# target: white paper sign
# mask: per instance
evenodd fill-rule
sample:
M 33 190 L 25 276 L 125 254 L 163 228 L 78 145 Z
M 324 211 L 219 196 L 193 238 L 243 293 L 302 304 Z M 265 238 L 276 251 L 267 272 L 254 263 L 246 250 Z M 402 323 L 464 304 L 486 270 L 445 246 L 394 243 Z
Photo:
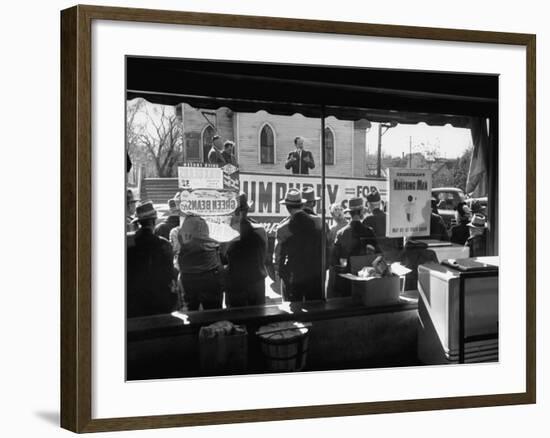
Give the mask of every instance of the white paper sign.
M 225 190 L 217 190 L 204 189 L 200 190 L 183 190 L 180 195 L 180 210 L 185 214 L 193 214 L 203 216 L 223 216 L 232 214 L 238 205 L 237 194 L 236 192 Z
M 178 167 L 178 185 L 180 189 L 223 189 L 223 172 L 221 168 L 201 165 L 202 166 L 195 165 L 193 166 L 190 165 L 186 166 L 182 166 Z
M 430 234 L 431 201 L 432 171 L 428 169 L 413 169 L 389 168 L 388 191 L 388 209 L 386 217 L 386 237 L 400 237 L 425 236 Z

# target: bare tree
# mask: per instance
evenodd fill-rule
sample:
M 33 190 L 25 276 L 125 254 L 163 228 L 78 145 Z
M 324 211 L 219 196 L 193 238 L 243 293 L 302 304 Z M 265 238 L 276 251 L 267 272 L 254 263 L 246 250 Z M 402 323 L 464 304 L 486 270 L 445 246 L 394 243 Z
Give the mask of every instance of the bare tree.
M 126 121 L 126 135 L 127 149 L 131 156 L 133 151 L 135 152 L 137 144 L 137 140 L 142 129 L 140 125 L 136 123 L 136 117 L 143 109 L 146 104 L 146 101 L 140 98 L 127 102 Z
M 465 192 L 469 168 L 473 150 L 473 145 L 470 145 L 458 159 L 453 175 L 453 179 L 454 187 L 462 188 Z
M 433 161 L 441 157 L 440 146 L 440 141 L 438 137 L 433 142 L 428 140 L 427 142 L 421 142 L 413 146 L 413 150 L 417 151 L 423 154 L 427 161 Z
M 174 113 L 170 114 L 165 105 L 152 105 L 142 100 L 129 103 L 127 114 L 127 137 L 128 149 L 132 158 L 143 163 L 150 162 L 154 164 L 156 176 L 161 177 L 168 177 L 173 176 L 174 170 L 182 145 L 181 123 Z

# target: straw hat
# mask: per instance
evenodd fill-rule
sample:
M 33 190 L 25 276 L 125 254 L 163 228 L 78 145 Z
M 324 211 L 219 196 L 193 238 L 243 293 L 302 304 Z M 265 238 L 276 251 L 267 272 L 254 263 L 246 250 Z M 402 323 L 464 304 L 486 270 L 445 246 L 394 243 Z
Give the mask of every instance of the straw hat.
M 302 194 L 301 193 L 298 189 L 292 188 L 288 190 L 284 199 L 278 202 L 281 204 L 284 204 L 288 206 L 294 206 L 299 207 L 305 204 L 306 200 L 302 198 Z
M 468 227 L 475 228 L 485 228 L 486 226 L 486 220 L 485 216 L 475 213 L 472 217 L 470 221 L 467 225 Z

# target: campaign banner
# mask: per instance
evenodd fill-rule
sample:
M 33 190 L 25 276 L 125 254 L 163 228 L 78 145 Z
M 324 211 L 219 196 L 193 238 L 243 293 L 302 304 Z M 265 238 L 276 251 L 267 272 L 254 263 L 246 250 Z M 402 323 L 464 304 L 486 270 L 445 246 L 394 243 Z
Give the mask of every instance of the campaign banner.
M 313 187 L 320 198 L 322 189 L 320 176 L 304 175 L 272 174 L 240 172 L 236 166 L 227 165 L 221 168 L 223 175 L 223 186 L 225 190 L 214 190 L 214 192 L 234 192 L 236 197 L 237 187 L 246 194 L 252 205 L 249 211 L 249 216 L 257 222 L 263 225 L 269 234 L 273 235 L 279 222 L 288 216 L 287 208 L 278 202 L 284 199 L 286 192 L 291 188 L 302 189 L 306 187 Z M 386 180 L 373 178 L 344 178 L 326 177 L 326 200 L 325 204 L 326 218 L 329 225 L 331 224 L 329 206 L 334 203 L 338 203 L 346 209 L 350 198 L 355 197 L 362 197 L 366 200 L 367 195 L 374 190 L 378 190 L 383 201 L 386 202 L 387 196 Z M 219 204 L 212 204 L 216 208 L 215 213 L 208 211 L 208 201 L 216 200 L 210 192 L 207 197 L 204 190 L 194 190 L 186 189 L 183 198 L 182 211 L 191 214 L 199 214 L 206 217 L 222 216 L 224 210 L 218 208 Z M 318 201 L 314 211 L 321 216 L 322 210 L 321 201 Z M 231 178 L 231 183 L 227 180 Z
M 286 207 L 278 202 L 284 199 L 286 193 L 291 187 L 301 190 L 306 187 L 314 188 L 317 196 L 321 197 L 322 187 L 320 177 L 314 176 L 240 173 L 240 187 L 247 195 L 249 200 L 253 203 L 248 214 L 260 222 L 272 222 L 276 220 L 281 220 L 288 215 Z M 367 195 L 374 189 L 378 190 L 383 200 L 386 200 L 386 181 L 378 179 L 342 178 L 326 177 L 326 188 L 325 211 L 329 216 L 329 206 L 334 203 L 340 203 L 345 209 L 350 198 L 357 197 L 362 197 L 366 200 Z M 322 213 L 321 201 L 318 201 L 315 210 L 318 215 Z
M 425 236 L 430 234 L 431 200 L 432 171 L 428 169 L 412 169 L 390 168 L 387 184 L 388 204 L 386 219 L 386 237 L 404 237 Z

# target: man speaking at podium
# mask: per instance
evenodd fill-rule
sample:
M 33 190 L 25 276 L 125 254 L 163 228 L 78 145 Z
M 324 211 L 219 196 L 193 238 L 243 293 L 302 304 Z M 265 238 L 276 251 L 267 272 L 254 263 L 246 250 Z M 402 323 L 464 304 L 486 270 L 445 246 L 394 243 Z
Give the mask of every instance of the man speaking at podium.
M 304 138 L 299 136 L 294 139 L 294 141 L 296 148 L 295 150 L 289 153 L 285 166 L 286 169 L 292 169 L 292 174 L 309 174 L 309 169 L 313 169 L 315 166 L 314 159 L 312 153 L 309 151 L 304 150 L 303 146 L 304 144 Z

